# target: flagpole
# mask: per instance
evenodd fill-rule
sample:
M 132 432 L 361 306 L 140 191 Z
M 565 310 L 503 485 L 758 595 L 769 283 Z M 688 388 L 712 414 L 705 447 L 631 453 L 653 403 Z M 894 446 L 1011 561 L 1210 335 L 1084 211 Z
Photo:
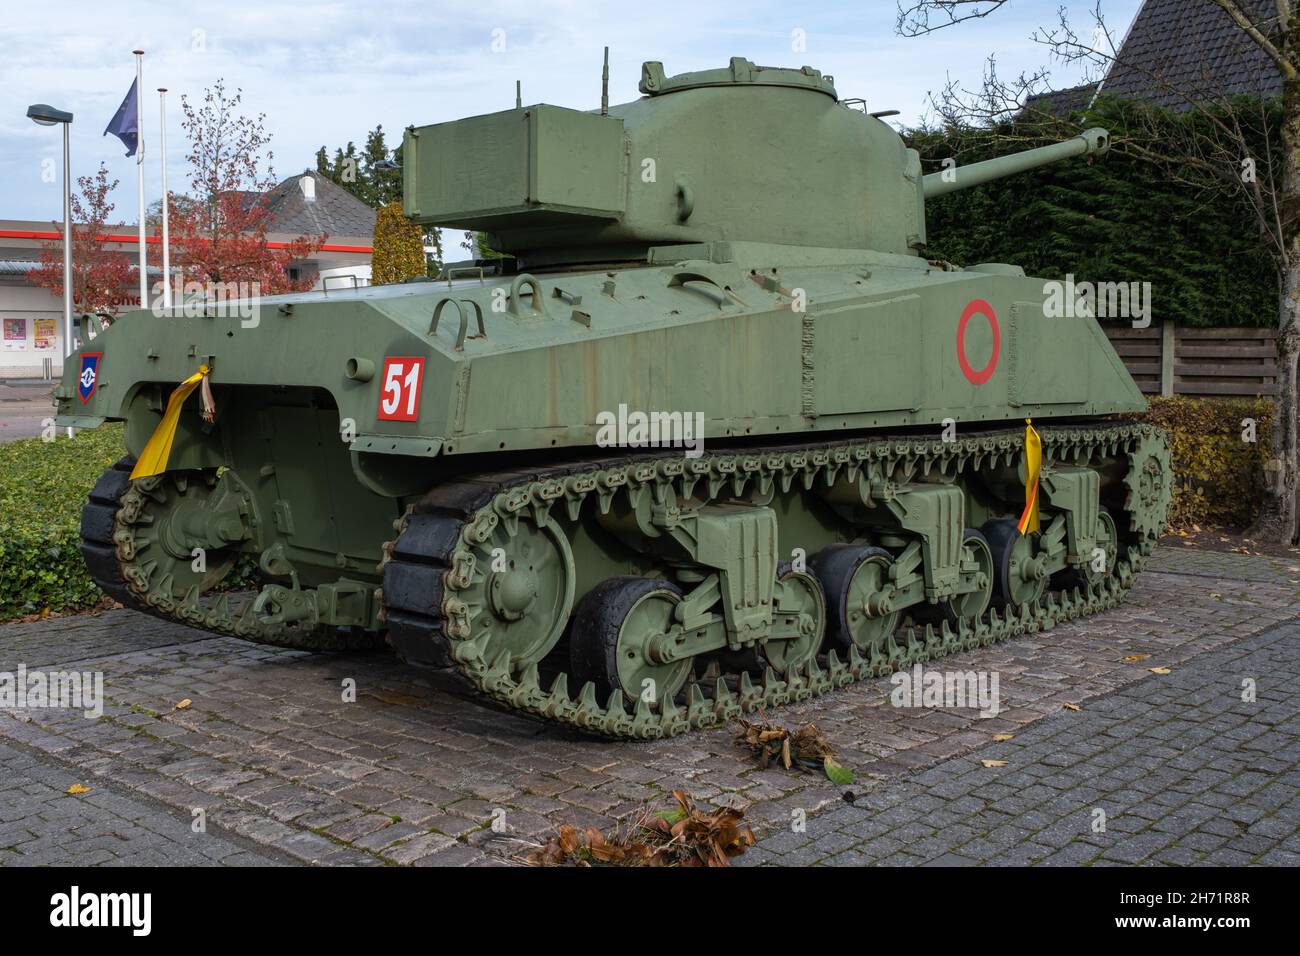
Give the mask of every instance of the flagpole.
M 172 306 L 169 242 L 169 196 L 167 184 L 167 157 L 165 100 L 166 88 L 159 88 L 160 98 L 160 152 L 162 179 L 162 236 L 163 305 L 165 310 L 170 310 Z
M 142 58 L 145 51 L 137 49 L 132 52 L 136 58 L 136 116 L 137 149 L 136 153 L 138 177 L 138 218 L 140 307 L 146 310 L 149 306 L 147 279 L 147 269 L 144 176 L 143 90 L 142 83 Z

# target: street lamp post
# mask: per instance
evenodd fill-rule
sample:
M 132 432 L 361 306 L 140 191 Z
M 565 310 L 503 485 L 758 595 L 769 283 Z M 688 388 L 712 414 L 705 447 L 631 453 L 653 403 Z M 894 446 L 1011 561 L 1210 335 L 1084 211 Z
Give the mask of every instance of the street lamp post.
M 28 107 L 27 116 L 39 125 L 48 126 L 59 124 L 63 127 L 63 283 L 64 299 L 64 358 L 72 353 L 73 333 L 72 308 L 73 301 L 72 284 L 72 254 L 70 164 L 69 135 L 73 114 L 56 109 L 46 104 L 35 104 Z
M 161 234 L 162 248 L 163 306 L 169 315 L 172 307 L 169 243 L 169 197 L 167 181 L 167 158 L 165 96 L 168 88 L 157 88 L 160 95 L 160 145 L 162 181 Z

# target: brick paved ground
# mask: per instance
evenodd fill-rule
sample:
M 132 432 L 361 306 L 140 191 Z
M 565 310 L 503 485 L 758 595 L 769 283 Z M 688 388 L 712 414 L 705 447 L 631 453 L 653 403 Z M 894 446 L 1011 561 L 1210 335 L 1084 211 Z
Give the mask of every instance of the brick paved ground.
M 409 670 L 385 655 L 315 656 L 217 638 L 125 611 L 0 627 L 0 669 L 71 667 L 104 671 L 108 704 L 101 720 L 56 710 L 0 711 L 0 780 L 20 780 L 25 799 L 0 818 L 0 834 L 33 834 L 33 840 L 0 839 L 0 862 L 42 863 L 81 859 L 80 830 L 117 833 L 122 846 L 99 840 L 118 859 L 252 861 L 246 854 L 317 863 L 500 864 L 565 823 L 606 827 L 679 786 L 699 801 L 743 807 L 762 838 L 752 860 L 807 862 L 806 844 L 822 838 L 825 858 L 852 848 L 870 859 L 890 859 L 866 832 L 831 838 L 830 832 L 911 813 L 972 828 L 971 858 L 981 859 L 977 838 L 997 847 L 1012 831 L 982 826 L 993 802 L 1050 795 L 1006 778 L 1064 779 L 1097 756 L 1115 779 L 1195 771 L 1178 783 L 1233 796 L 1234 780 L 1267 779 L 1239 802 L 1282 799 L 1257 833 L 1213 832 L 1229 825 L 1184 812 L 1163 825 L 1188 821 L 1188 851 L 1204 843 L 1206 857 L 1238 848 L 1279 863 L 1295 834 L 1261 833 L 1295 816 L 1294 750 L 1289 780 L 1263 761 L 1295 735 L 1295 705 L 1259 674 L 1259 713 L 1220 711 L 1201 697 L 1216 654 L 1289 654 L 1293 671 L 1297 636 L 1277 625 L 1300 620 L 1300 573 L 1288 559 L 1163 549 L 1125 606 L 1097 617 L 936 663 L 941 668 L 998 672 L 1003 712 L 983 720 L 972 710 L 901 709 L 890 706 L 888 678 L 781 710 L 785 723 L 815 720 L 858 776 L 859 809 L 845 805 L 841 790 L 817 775 L 755 769 L 724 729 L 639 745 L 591 740 L 450 697 L 428 672 Z M 1187 688 L 1178 681 L 1191 680 L 1197 708 L 1132 728 L 1090 754 L 1102 732 L 1080 737 L 1076 763 L 1058 765 L 1052 736 L 1088 720 L 1131 719 L 1151 703 L 1163 714 Z M 1112 842 L 1088 845 L 1105 858 L 1132 829 L 1142 789 L 1097 786 Z M 990 792 L 977 804 L 949 794 L 951 819 L 926 800 L 960 763 Z M 1184 766 L 1188 758 L 1241 736 L 1240 771 Z M 996 752 L 1009 766 L 989 772 L 962 755 L 987 748 L 994 733 L 1017 735 Z M 791 809 L 805 810 L 813 839 L 796 846 L 788 838 Z M 208 833 L 190 835 L 188 822 L 195 807 L 207 811 Z M 343 702 L 343 679 L 356 680 L 356 702 Z M 1235 643 L 1273 629 L 1273 644 Z M 488 826 L 496 809 L 505 810 L 505 834 Z M 62 793 L 72 781 L 91 789 L 76 798 Z M 1031 831 L 1021 822 L 1025 838 L 1057 824 L 1056 818 Z M 875 813 L 879 799 L 907 803 Z M 1248 731 L 1270 751 L 1245 746 Z M 1156 858 L 1181 849 L 1171 844 L 1155 848 Z M 1162 678 L 1148 672 L 1157 665 L 1173 669 Z M 100 862 L 85 840 L 85 862 Z M 920 802 L 891 797 L 904 790 Z
M 1073 865 L 1160 863 L 1174 865 L 1300 865 L 1300 721 L 1295 690 L 1300 684 L 1300 624 L 1283 625 L 1203 655 L 1167 675 L 1154 675 L 1090 702 L 1079 712 L 1064 710 L 1031 725 L 1013 738 L 937 764 L 834 808 L 808 822 L 805 831 L 774 834 L 743 860 L 748 863 L 859 865 L 971 865 L 975 863 Z M 1256 700 L 1243 702 L 1243 678 L 1256 681 Z M 984 760 L 1002 761 L 1005 767 L 986 767 Z
M 66 791 L 81 779 L 72 769 L 0 743 L 0 765 L 5 769 L 0 784 L 0 866 L 36 862 L 46 865 L 280 865 L 297 862 L 288 855 L 259 847 L 251 841 L 212 833 L 193 833 L 193 816 L 181 818 L 173 809 L 118 786 L 99 784 L 89 793 L 75 797 Z

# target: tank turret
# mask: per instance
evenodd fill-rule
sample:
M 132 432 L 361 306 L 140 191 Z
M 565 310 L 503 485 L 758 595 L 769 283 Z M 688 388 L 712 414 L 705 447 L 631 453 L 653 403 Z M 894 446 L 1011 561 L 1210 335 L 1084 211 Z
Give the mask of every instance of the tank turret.
M 796 70 L 758 66 L 735 57 L 727 68 L 666 77 L 660 62 L 643 63 L 640 99 L 596 113 L 539 104 L 405 131 L 404 197 L 407 215 L 423 225 L 460 227 L 489 233 L 494 248 L 514 255 L 529 267 L 547 263 L 643 258 L 649 246 L 728 240 L 916 255 L 925 248 L 924 199 L 1052 162 L 1105 149 L 1109 136 L 1099 129 L 1062 143 L 923 177 L 919 157 L 885 121 L 839 100 L 832 77 L 806 66 Z

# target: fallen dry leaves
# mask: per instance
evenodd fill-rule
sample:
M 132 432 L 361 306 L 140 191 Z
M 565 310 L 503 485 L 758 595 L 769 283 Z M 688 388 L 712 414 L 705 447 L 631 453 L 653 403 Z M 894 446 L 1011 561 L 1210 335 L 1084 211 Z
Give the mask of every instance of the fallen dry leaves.
M 737 720 L 736 743 L 749 749 L 756 758 L 760 769 L 767 769 L 776 763 L 788 770 L 798 768 L 822 770 L 831 781 L 839 785 L 853 784 L 854 774 L 835 761 L 836 751 L 815 724 L 805 724 L 796 731 L 770 722 L 760 710 L 758 721 Z
M 662 867 L 729 866 L 731 857 L 741 854 L 756 842 L 752 830 L 743 823 L 743 811 L 729 808 L 706 811 L 695 808 L 683 791 L 675 790 L 672 794 L 677 805 L 672 810 L 656 812 L 644 808 L 630 824 L 607 834 L 592 826 L 582 830 L 566 825 L 546 844 L 529 852 L 522 861 L 535 866 L 581 866 L 610 865 Z

